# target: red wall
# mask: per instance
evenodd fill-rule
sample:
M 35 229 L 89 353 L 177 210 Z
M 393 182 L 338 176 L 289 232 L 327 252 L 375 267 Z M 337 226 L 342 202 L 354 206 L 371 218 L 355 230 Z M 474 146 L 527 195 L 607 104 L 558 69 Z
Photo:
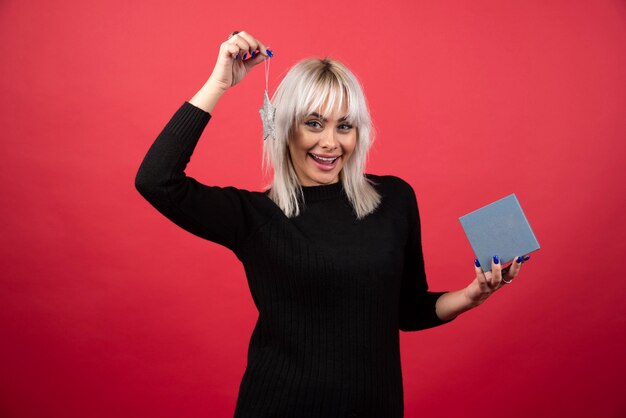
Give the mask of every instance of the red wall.
M 274 49 L 270 70 L 270 94 L 289 67 L 303 57 L 329 55 L 346 63 L 363 81 L 378 134 L 367 171 L 402 176 L 414 186 L 420 204 L 427 271 L 432 290 L 461 289 L 473 279 L 473 255 L 457 219 L 461 215 L 511 193 L 516 193 L 542 246 L 513 285 L 505 287 L 484 304 L 448 325 L 421 332 L 401 334 L 407 417 L 621 417 L 626 416 L 624 288 L 624 166 L 626 130 L 626 4 L 623 0 L 553 1 L 430 1 L 304 2 L 295 8 L 292 2 L 121 2 L 21 2 L 4 0 L 0 6 L 0 94 L 2 206 L 0 305 L 0 416 L 5 417 L 231 417 L 244 368 L 247 345 L 256 317 L 241 265 L 229 250 L 184 232 L 155 211 L 134 189 L 134 176 L 147 149 L 177 108 L 200 88 L 212 70 L 219 45 L 232 30 L 247 30 Z M 262 186 L 260 108 L 265 80 L 261 65 L 219 102 L 187 172 L 205 183 L 260 190 Z

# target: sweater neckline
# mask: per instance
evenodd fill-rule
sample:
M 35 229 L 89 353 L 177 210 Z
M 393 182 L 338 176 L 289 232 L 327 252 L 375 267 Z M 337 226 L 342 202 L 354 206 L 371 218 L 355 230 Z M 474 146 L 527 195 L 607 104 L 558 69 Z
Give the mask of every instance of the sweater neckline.
M 339 181 L 331 184 L 318 185 L 312 186 L 301 186 L 302 191 L 305 201 L 314 201 L 323 200 L 340 197 L 344 194 L 343 182 Z

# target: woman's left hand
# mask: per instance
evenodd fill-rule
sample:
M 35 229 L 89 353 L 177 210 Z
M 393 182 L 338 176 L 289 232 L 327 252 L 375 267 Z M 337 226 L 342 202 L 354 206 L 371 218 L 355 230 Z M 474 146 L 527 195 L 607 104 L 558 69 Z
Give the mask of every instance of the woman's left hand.
M 504 285 L 511 282 L 519 274 L 522 264 L 530 258 L 530 256 L 520 256 L 515 258 L 512 264 L 503 269 L 496 255 L 493 258 L 491 271 L 484 272 L 476 259 L 475 264 L 476 278 L 464 289 L 465 295 L 469 303 L 473 306 L 477 306 L 481 304 L 498 289 Z

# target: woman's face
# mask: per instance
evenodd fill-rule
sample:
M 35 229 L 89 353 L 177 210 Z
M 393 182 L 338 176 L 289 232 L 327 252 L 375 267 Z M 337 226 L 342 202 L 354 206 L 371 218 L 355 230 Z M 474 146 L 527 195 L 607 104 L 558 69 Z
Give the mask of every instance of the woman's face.
M 355 127 L 344 119 L 348 107 L 344 104 L 339 112 L 336 105 L 326 121 L 316 113 L 308 114 L 296 127 L 294 137 L 288 145 L 291 159 L 301 186 L 312 186 L 336 183 L 339 179 L 339 175 L 344 165 L 349 159 L 355 149 L 357 138 L 357 131 Z

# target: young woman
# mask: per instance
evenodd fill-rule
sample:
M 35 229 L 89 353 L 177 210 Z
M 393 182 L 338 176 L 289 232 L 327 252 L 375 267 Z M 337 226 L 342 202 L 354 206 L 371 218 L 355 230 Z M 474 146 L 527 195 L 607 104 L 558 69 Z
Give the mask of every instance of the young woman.
M 519 257 L 504 271 L 495 256 L 491 272 L 484 273 L 477 265 L 475 278 L 466 288 L 449 292 L 428 291 L 422 253 L 418 207 L 412 186 L 396 176 L 364 173 L 367 154 L 373 140 L 370 117 L 362 88 L 354 74 L 337 60 L 309 58 L 295 64 L 281 82 L 272 100 L 276 109 L 274 134 L 264 141 L 264 163 L 271 165 L 274 177 L 270 188 L 261 192 L 232 187 L 206 186 L 183 172 L 219 98 L 254 68 L 272 55 L 262 42 L 247 32 L 234 32 L 220 47 L 215 68 L 201 90 L 179 108 L 151 146 L 136 176 L 136 188 L 157 210 L 185 230 L 231 249 L 244 266 L 253 300 L 260 314 L 250 340 L 247 365 L 239 390 L 235 418 L 376 417 L 403 417 L 403 394 L 398 331 L 415 331 L 441 325 L 485 301 L 492 293 L 518 275 L 523 259 Z M 216 149 L 216 158 L 229 158 Z

